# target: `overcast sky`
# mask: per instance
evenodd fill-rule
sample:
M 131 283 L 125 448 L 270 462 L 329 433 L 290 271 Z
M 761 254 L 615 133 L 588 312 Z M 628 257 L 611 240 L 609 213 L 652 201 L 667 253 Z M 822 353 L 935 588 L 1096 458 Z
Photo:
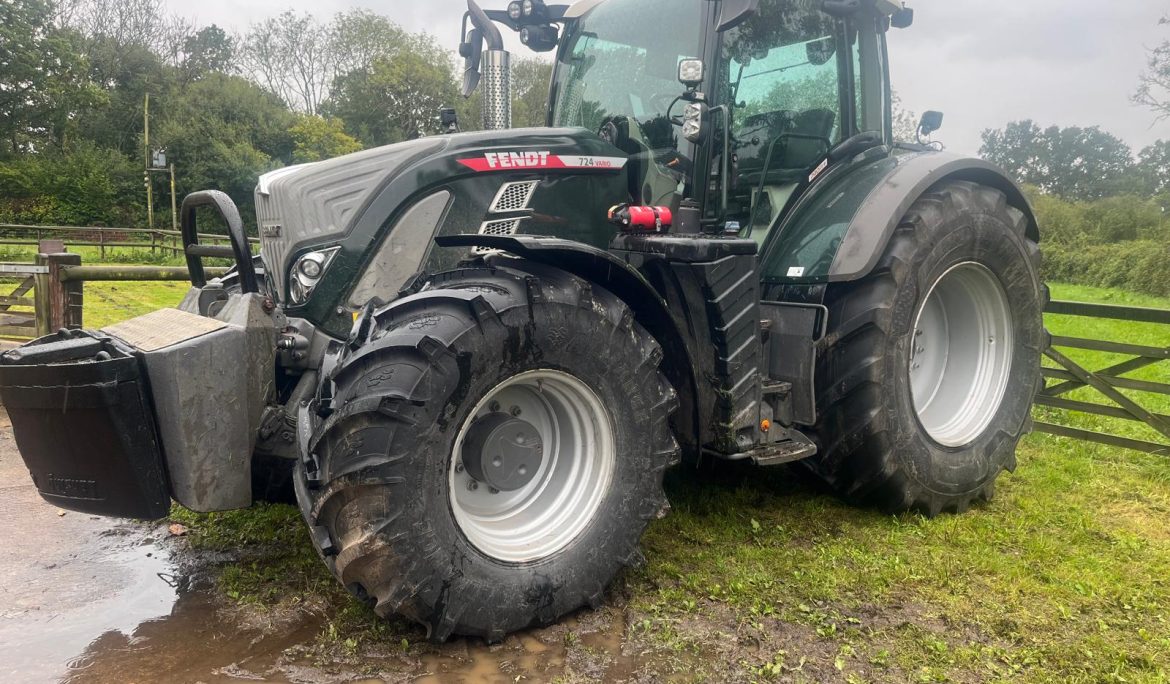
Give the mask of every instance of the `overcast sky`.
M 1028 117 L 1043 125 L 1098 125 L 1124 139 L 1136 150 L 1158 139 L 1170 139 L 1170 121 L 1155 122 L 1152 112 L 1133 106 L 1129 101 L 1145 65 L 1147 49 L 1170 37 L 1170 26 L 1158 26 L 1159 17 L 1170 14 L 1170 0 L 910 0 L 918 15 L 910 30 L 890 32 L 893 84 L 908 109 L 918 112 L 933 108 L 946 112 L 945 128 L 935 136 L 957 152 L 976 153 L 981 130 Z M 290 8 L 324 16 L 353 7 L 364 7 L 383 14 L 411 30 L 429 32 L 454 49 L 466 0 L 199 0 L 167 0 L 173 12 L 193 17 L 201 24 L 213 23 L 240 32 L 252 22 Z M 505 0 L 481 0 L 486 7 L 505 7 Z

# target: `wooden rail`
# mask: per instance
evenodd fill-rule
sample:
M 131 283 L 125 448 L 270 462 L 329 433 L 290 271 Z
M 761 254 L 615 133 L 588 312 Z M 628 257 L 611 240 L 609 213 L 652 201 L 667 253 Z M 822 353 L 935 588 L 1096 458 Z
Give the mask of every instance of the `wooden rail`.
M 17 282 L 15 288 L 8 295 L 0 295 L 0 337 L 27 339 L 43 336 L 62 328 L 79 328 L 83 326 L 84 281 L 185 281 L 190 278 L 185 267 L 130 266 L 82 266 L 80 254 L 66 252 L 62 239 L 40 240 L 35 263 L 0 263 L 0 279 Z M 208 277 L 222 277 L 230 269 L 219 267 L 206 267 L 205 272 Z
M 98 247 L 101 258 L 105 258 L 107 249 L 124 248 L 150 250 L 152 254 L 162 253 L 177 257 L 184 252 L 180 232 L 170 230 L 134 228 L 33 225 L 7 224 L 0 223 L 0 245 L 19 246 L 36 246 L 42 240 L 48 237 L 61 239 L 68 246 Z M 204 244 L 231 243 L 227 235 L 198 233 L 199 241 Z M 259 244 L 259 238 L 248 238 L 252 244 Z

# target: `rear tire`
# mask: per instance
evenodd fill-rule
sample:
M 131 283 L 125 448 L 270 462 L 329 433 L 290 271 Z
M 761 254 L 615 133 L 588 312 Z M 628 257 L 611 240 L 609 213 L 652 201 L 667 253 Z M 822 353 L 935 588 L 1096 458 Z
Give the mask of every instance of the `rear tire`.
M 1042 314 L 1047 294 L 1039 279 L 1040 248 L 1026 233 L 1028 222 L 1023 213 L 1007 204 L 1005 194 L 986 186 L 957 181 L 943 184 L 919 198 L 902 221 L 875 271 L 863 281 L 830 285 L 827 296 L 830 329 L 817 365 L 818 422 L 812 430 L 821 454 L 805 463 L 846 499 L 892 511 L 916 509 L 934 516 L 944 511 L 963 512 L 977 499 L 989 500 L 1001 470 L 1015 470 L 1017 443 L 1030 428 L 1030 406 L 1041 379 L 1039 362 L 1044 340 Z
M 498 641 L 511 631 L 553 622 L 584 605 L 598 606 L 609 583 L 621 569 L 641 561 L 638 544 L 646 524 L 667 508 L 662 486 L 663 471 L 678 460 L 678 449 L 667 423 L 677 398 L 659 371 L 661 349 L 616 296 L 562 272 L 504 257 L 491 258 L 510 267 L 461 271 L 434 277 L 423 293 L 403 299 L 379 311 L 363 340 L 352 341 L 325 385 L 333 410 L 312 440 L 315 464 L 298 466 L 298 495 L 319 550 L 339 580 L 383 616 L 396 612 L 423 624 L 434 642 L 458 633 Z M 486 480 L 470 493 L 472 463 L 465 464 L 471 427 L 494 417 L 503 425 L 518 414 L 526 423 L 509 426 L 508 436 L 540 434 L 543 466 L 528 484 L 490 487 Z M 484 445 L 485 460 L 473 466 L 480 479 L 497 452 Z M 557 494 L 524 500 L 530 491 Z

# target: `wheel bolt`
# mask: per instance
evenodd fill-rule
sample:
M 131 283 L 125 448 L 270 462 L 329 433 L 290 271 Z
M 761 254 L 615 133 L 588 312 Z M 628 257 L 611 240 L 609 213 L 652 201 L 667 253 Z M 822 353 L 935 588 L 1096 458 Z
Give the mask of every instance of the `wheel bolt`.
M 501 492 L 497 489 L 493 487 L 489 489 L 489 493 L 493 495 L 497 495 Z
M 464 471 L 464 467 L 462 463 L 456 463 L 455 466 L 455 472 L 457 473 L 461 473 Z
M 925 348 L 923 347 L 919 347 L 915 350 L 917 354 L 921 354 L 925 352 Z
M 510 410 L 511 415 L 515 417 L 519 417 L 522 412 L 519 406 L 512 406 Z
M 497 401 L 492 401 L 489 405 L 489 410 L 494 413 L 500 411 L 500 403 Z
M 916 336 L 920 336 L 923 335 L 923 330 L 919 329 L 916 329 L 915 334 Z
M 917 370 L 920 368 L 920 364 L 913 364 L 912 366 L 912 370 Z
M 473 480 L 468 483 L 468 487 L 469 491 L 476 491 L 479 487 L 479 483 Z

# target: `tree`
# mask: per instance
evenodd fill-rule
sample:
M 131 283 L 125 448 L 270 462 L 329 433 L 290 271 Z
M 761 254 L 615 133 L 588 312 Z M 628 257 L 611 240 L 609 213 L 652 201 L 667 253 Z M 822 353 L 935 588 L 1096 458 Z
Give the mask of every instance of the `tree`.
M 52 6 L 44 0 L 0 0 L 0 135 L 8 144 L 10 154 L 16 154 L 26 146 L 40 141 L 62 145 L 67 131 L 71 130 L 79 112 L 99 102 L 102 97 L 86 75 L 86 62 L 74 49 L 68 35 L 59 31 L 51 24 Z
M 230 195 L 240 208 L 247 225 L 255 214 L 253 193 L 257 177 L 267 171 L 292 161 L 293 143 L 289 130 L 295 118 L 277 97 L 242 77 L 213 73 L 153 105 L 152 143 L 167 150 L 168 157 L 176 162 L 179 195 L 206 188 L 218 189 Z
M 1170 211 L 1170 140 L 1160 140 L 1143 149 L 1139 154 L 1138 163 L 1135 169 L 1136 182 L 1138 192 L 1144 196 L 1156 199 L 1165 211 Z
M 310 14 L 298 14 L 289 10 L 277 16 L 252 25 L 244 38 L 240 55 L 242 67 L 252 79 L 278 96 L 291 108 L 310 114 L 316 114 L 328 94 L 328 89 L 335 72 L 329 53 L 330 37 L 328 27 L 323 26 Z
M 1133 97 L 1135 103 L 1152 109 L 1157 115 L 1158 120 L 1170 117 L 1170 39 L 1149 51 L 1147 70 L 1142 76 L 1139 88 Z M 1170 17 L 1161 18 L 1159 23 L 1163 25 L 1170 25 Z
M 451 106 L 458 96 L 450 61 L 437 62 L 416 51 L 403 51 L 392 60 L 377 60 L 370 71 L 356 71 L 340 76 L 335 80 L 332 98 L 325 108 L 326 114 L 344 119 L 347 132 L 369 146 L 380 146 L 438 132 L 438 113 L 442 107 Z
M 545 125 L 550 84 L 552 76 L 552 63 L 530 58 L 522 58 L 512 62 L 513 114 L 513 126 L 518 127 L 540 127 Z
M 336 13 L 328 29 L 328 42 L 329 60 L 334 74 L 346 74 L 358 71 L 368 71 L 376 61 L 391 59 L 405 48 L 418 47 L 411 44 L 415 37 L 387 18 L 365 9 L 356 9 L 345 13 Z
M 984 130 L 981 156 L 1002 167 L 1020 182 L 1034 185 L 1047 192 L 1071 199 L 1093 200 L 1116 194 L 1125 188 L 1126 176 L 1132 171 L 1133 161 L 1130 148 L 1118 138 L 1096 127 L 1083 128 L 1077 127 L 1061 128 L 1053 126 L 1043 130 L 1031 120 L 1011 122 L 1002 130 Z
M 308 115 L 300 115 L 289 130 L 293 145 L 292 159 L 294 163 L 314 162 L 356 152 L 362 149 L 361 142 L 346 134 L 343 122 L 339 119 Z
M 906 109 L 898 93 L 892 92 L 892 117 L 894 140 L 901 142 L 915 142 L 918 137 L 920 118 L 914 111 Z
M 213 24 L 202 28 L 184 41 L 180 66 L 187 81 L 196 80 L 209 73 L 233 73 L 235 69 L 235 42 L 224 30 Z

